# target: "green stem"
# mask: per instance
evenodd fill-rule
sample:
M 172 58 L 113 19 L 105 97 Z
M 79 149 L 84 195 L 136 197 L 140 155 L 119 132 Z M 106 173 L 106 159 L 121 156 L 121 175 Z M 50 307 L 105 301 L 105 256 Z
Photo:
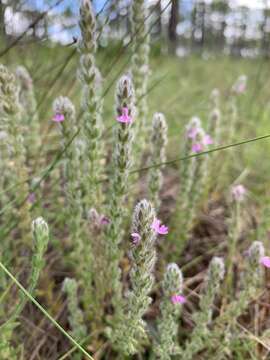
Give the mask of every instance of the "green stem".
M 187 160 L 192 158 L 201 156 L 212 153 L 218 151 L 225 150 L 229 148 L 240 146 L 244 144 L 245 144 L 268 138 L 270 138 L 270 134 L 266 134 L 261 136 L 245 140 L 243 140 L 239 142 L 233 143 L 226 145 L 210 149 L 206 151 L 203 151 L 199 153 L 195 153 L 187 156 L 178 158 L 164 162 L 152 165 L 138 169 L 135 169 L 130 172 L 130 174 L 134 173 L 141 172 L 148 170 L 152 168 L 157 168 L 164 165 L 170 165 L 175 163 L 181 161 Z

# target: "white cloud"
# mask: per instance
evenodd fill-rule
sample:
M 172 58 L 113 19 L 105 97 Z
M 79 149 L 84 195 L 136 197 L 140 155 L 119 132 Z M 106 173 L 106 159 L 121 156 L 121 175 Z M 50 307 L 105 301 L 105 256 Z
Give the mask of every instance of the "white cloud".
M 13 12 L 12 8 L 8 6 L 5 11 L 5 20 L 6 30 L 8 34 L 19 34 L 25 31 L 28 27 L 30 23 L 28 19 L 21 13 L 17 12 Z
M 265 0 L 231 0 L 230 3 L 231 5 L 235 7 L 236 6 L 246 6 L 252 9 L 264 9 L 265 7 Z M 270 1 L 268 0 L 267 0 L 268 4 L 269 8 L 270 6 Z

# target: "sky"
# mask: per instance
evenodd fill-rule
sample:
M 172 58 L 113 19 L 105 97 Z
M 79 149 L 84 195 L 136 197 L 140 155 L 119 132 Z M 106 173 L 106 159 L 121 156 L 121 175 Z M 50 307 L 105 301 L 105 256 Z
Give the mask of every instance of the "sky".
M 237 5 L 242 6 L 247 6 L 251 8 L 263 8 L 264 6 L 264 0 L 236 0 Z M 270 6 L 270 1 L 268 1 L 268 2 Z
M 251 8 L 262 8 L 264 4 L 265 0 L 228 0 L 238 6 L 247 6 Z M 69 0 L 64 0 L 60 6 L 59 7 L 59 8 L 68 6 L 71 7 L 75 11 L 77 10 L 79 1 Z M 43 9 L 46 3 L 46 0 L 29 0 L 25 2 L 27 2 L 33 6 L 38 8 L 39 9 Z M 102 7 L 106 1 L 106 0 L 93 0 L 98 12 Z M 185 7 L 191 7 L 195 0 L 180 0 L 180 4 L 182 1 L 182 6 Z M 169 1 L 167 0 L 162 0 L 165 4 Z M 210 3 L 214 0 L 205 0 Z M 270 7 L 270 0 L 267 0 L 269 4 Z M 153 0 L 148 0 L 149 2 L 153 2 Z

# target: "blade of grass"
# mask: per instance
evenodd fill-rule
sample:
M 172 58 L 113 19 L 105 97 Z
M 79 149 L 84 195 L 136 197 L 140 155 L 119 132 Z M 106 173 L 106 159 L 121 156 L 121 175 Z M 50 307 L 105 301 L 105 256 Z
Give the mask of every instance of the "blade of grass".
M 78 347 L 74 346 L 70 349 L 57 360 L 62 360 L 66 359 L 78 349 L 76 348 Z M 84 344 L 92 335 L 92 334 L 88 336 L 82 340 L 81 344 Z
M 254 138 L 244 140 L 234 143 L 226 145 L 221 146 L 197 153 L 191 154 L 187 156 L 174 159 L 166 161 L 166 162 L 155 164 L 145 167 L 133 170 L 130 172 L 131 174 L 146 171 L 153 168 L 158 168 L 162 166 L 172 165 L 172 164 L 186 160 L 196 157 L 197 157 L 220 151 L 239 146 L 249 143 L 254 142 L 265 139 L 270 138 L 270 134 L 266 134 L 266 135 L 259 136 Z

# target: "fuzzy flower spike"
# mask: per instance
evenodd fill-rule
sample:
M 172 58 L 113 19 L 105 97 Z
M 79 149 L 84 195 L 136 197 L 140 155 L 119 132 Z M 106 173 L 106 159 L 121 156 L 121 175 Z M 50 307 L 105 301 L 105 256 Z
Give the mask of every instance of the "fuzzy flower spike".
M 130 279 L 131 289 L 127 295 L 126 299 L 126 303 L 122 303 L 121 311 L 122 313 L 120 317 L 116 318 L 113 324 L 114 328 L 109 331 L 109 335 L 113 344 L 121 354 L 129 355 L 134 354 L 140 350 L 141 343 L 147 339 L 148 332 L 146 324 L 143 318 L 152 301 L 150 295 L 155 281 L 154 272 L 157 257 L 156 254 L 156 234 L 151 227 L 156 215 L 153 206 L 146 200 L 142 200 L 135 207 L 133 215 L 132 228 L 131 232 L 134 239 L 140 239 L 140 246 L 132 246 L 130 253 L 131 268 L 129 273 Z
M 180 347 L 176 344 L 178 343 L 177 337 L 179 324 L 179 317 L 183 306 L 181 305 L 185 303 L 185 298 L 181 295 L 183 290 L 183 280 L 182 273 L 177 264 L 172 263 L 167 266 L 161 285 L 162 285 L 163 294 L 160 305 L 161 316 L 158 320 L 157 327 L 157 335 L 156 340 L 153 345 L 153 350 L 157 359 L 171 359 L 171 355 L 179 354 Z
M 153 118 L 150 141 L 150 146 L 149 163 L 153 164 L 164 163 L 166 160 L 166 147 L 168 140 L 167 135 L 168 129 L 165 117 L 162 113 L 155 113 Z M 148 181 L 149 194 L 155 208 L 158 209 L 161 203 L 160 193 L 163 183 L 163 177 L 162 166 L 160 167 L 155 167 L 150 169 Z
M 196 139 L 197 136 L 201 128 L 201 122 L 199 118 L 197 117 L 192 117 L 190 121 L 186 127 L 186 136 L 188 139 L 192 139 L 192 140 Z

